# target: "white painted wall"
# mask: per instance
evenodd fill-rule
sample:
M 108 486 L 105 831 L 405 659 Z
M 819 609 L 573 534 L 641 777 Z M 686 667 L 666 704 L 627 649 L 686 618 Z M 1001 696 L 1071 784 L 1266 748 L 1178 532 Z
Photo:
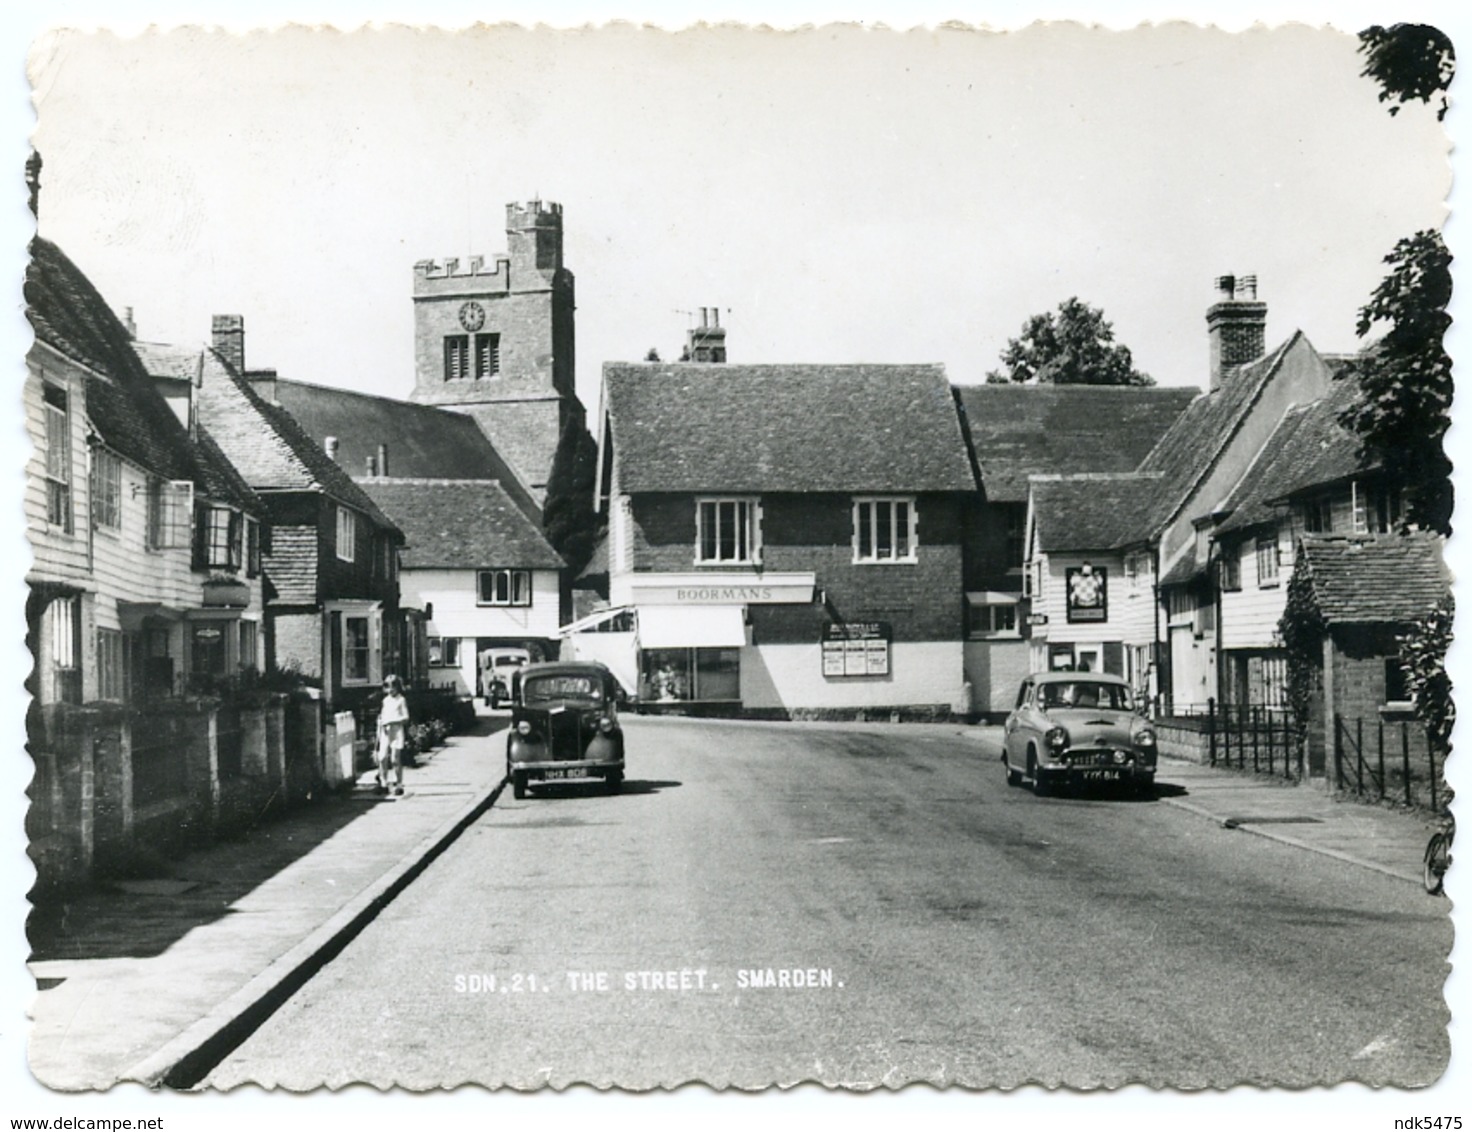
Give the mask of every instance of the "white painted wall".
M 560 618 L 558 574 L 554 571 L 532 570 L 532 603 L 527 607 L 477 605 L 476 570 L 403 569 L 399 576 L 401 605 L 422 608 L 432 602 L 434 617 L 427 622 L 427 633 L 432 636 L 468 638 L 489 637 L 557 639 Z M 467 662 L 466 667 L 473 685 L 474 666 Z
M 1279 530 L 1277 537 L 1280 564 L 1276 583 L 1263 586 L 1258 578 L 1256 538 L 1246 539 L 1236 550 L 1240 557 L 1241 590 L 1223 591 L 1221 598 L 1222 647 L 1226 649 L 1265 648 L 1278 646 L 1277 627 L 1285 605 L 1287 585 L 1293 570 L 1293 547 L 1286 526 Z
M 964 671 L 971 688 L 972 711 L 996 713 L 1010 711 L 1021 682 L 1032 669 L 1029 642 L 1021 639 L 991 638 L 966 641 L 964 647 Z
M 884 677 L 824 678 L 822 671 L 822 652 L 820 644 L 770 645 L 747 646 L 741 649 L 741 699 L 746 708 L 847 708 L 942 704 L 966 710 L 967 705 L 961 697 L 964 674 L 963 642 L 894 642 L 891 647 L 891 675 Z

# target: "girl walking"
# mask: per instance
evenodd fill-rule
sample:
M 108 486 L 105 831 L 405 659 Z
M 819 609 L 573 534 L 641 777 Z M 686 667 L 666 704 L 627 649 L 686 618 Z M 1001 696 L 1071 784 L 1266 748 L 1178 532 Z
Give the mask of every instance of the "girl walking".
M 409 711 L 401 679 L 392 674 L 384 678 L 384 697 L 378 719 L 377 740 L 377 793 L 386 793 L 389 789 L 389 777 L 391 768 L 394 776 L 393 791 L 395 795 L 403 795 L 402 753 L 405 745 L 409 720 Z

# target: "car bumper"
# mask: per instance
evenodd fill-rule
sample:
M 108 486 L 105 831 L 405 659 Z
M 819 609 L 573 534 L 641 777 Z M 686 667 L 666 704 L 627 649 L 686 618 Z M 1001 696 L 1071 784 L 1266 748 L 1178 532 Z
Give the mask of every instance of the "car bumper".
M 1091 756 L 1088 760 L 1052 761 L 1042 764 L 1037 770 L 1051 782 L 1066 782 L 1070 784 L 1085 785 L 1119 783 L 1146 784 L 1154 780 L 1156 769 L 1156 763 L 1131 755 L 1122 763 L 1111 761 L 1106 762 Z
M 592 760 L 558 761 L 511 761 L 509 765 L 510 772 L 523 774 L 529 779 L 570 779 L 601 778 L 613 773 L 622 773 L 625 765 L 623 759 L 613 760 L 596 759 Z

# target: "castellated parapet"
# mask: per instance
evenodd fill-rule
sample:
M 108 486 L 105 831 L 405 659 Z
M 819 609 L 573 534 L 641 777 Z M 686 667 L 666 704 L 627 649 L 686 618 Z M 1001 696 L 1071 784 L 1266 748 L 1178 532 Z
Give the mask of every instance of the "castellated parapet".
M 447 258 L 443 260 L 423 259 L 414 264 L 414 297 L 440 297 L 445 295 L 473 292 L 477 294 L 508 292 L 511 288 L 511 261 L 508 255 L 495 255 L 491 268 L 487 269 L 484 256 L 474 255 L 463 262 L 458 258 Z

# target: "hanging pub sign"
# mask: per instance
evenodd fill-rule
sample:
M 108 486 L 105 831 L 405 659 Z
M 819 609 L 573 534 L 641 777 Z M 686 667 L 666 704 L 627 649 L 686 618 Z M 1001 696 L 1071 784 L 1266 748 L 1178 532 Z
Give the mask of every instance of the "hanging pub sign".
M 876 676 L 890 675 L 891 624 L 886 621 L 865 622 L 828 623 L 823 626 L 822 649 L 823 674 L 825 678 Z
M 1105 568 L 1093 566 L 1086 561 L 1082 566 L 1066 568 L 1066 607 L 1067 621 L 1071 623 L 1086 622 L 1102 622 L 1107 620 L 1107 572 Z

